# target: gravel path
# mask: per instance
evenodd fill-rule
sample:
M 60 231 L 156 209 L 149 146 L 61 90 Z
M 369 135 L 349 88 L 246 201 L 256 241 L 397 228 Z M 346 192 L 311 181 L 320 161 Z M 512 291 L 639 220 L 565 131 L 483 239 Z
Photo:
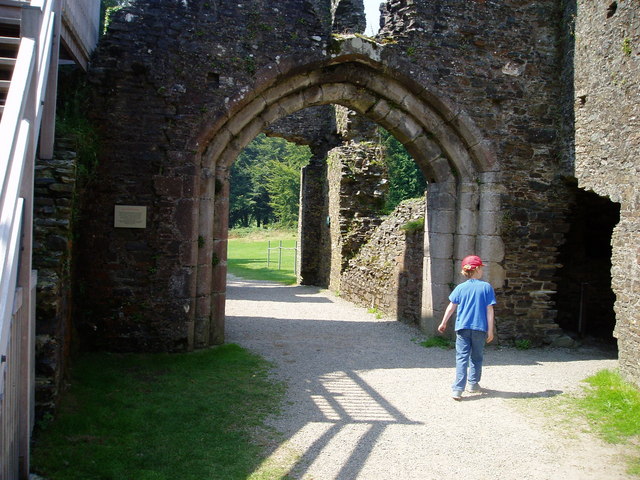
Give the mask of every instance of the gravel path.
M 615 368 L 618 361 L 595 349 L 520 350 L 490 347 L 486 350 L 481 394 L 465 394 L 459 403 L 449 397 L 455 363 L 453 350 L 420 347 L 415 339 L 423 337 L 417 329 L 388 319 L 380 319 L 318 287 L 290 287 L 229 277 L 227 293 L 227 340 L 241 345 L 275 363 L 277 375 L 289 384 L 284 413 L 271 421 L 287 440 L 275 445 L 270 460 L 287 466 L 291 478 L 320 480 L 389 479 L 397 480 L 462 478 L 471 479 L 627 479 L 621 448 L 604 444 L 578 426 L 557 421 L 558 413 L 544 414 L 534 401 L 578 389 L 581 380 L 602 368 Z

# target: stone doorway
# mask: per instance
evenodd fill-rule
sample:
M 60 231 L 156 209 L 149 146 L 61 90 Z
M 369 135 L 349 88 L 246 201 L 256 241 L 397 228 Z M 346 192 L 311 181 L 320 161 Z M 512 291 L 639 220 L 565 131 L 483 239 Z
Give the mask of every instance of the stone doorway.
M 559 263 L 563 264 L 559 271 L 559 278 L 557 295 L 558 325 L 570 335 L 580 339 L 593 339 L 615 345 L 615 340 L 613 336 L 616 320 L 614 309 L 615 295 L 611 288 L 612 250 L 611 241 L 614 228 L 620 220 L 620 205 L 594 193 L 576 188 L 568 219 L 569 228 L 564 245 L 560 248 Z
M 376 61 L 376 52 L 358 36 L 343 39 L 338 53 L 324 65 L 297 65 L 286 73 L 280 65 L 278 77 L 266 79 L 252 91 L 229 103 L 229 113 L 200 135 L 200 161 L 204 172 L 198 211 L 199 238 L 204 238 L 203 248 L 198 249 L 198 277 L 195 319 L 195 345 L 204 345 L 207 338 L 219 341 L 224 337 L 224 303 L 226 276 L 226 247 L 230 166 L 248 143 L 273 122 L 308 107 L 330 104 L 345 106 L 386 129 L 403 143 L 422 171 L 429 184 L 425 229 L 425 248 L 421 327 L 428 333 L 435 333 L 437 319 L 442 316 L 451 287 L 457 280 L 455 264 L 471 251 L 481 255 L 489 264 L 487 279 L 500 288 L 504 274 L 501 264 L 505 254 L 500 233 L 500 199 L 503 192 L 498 164 L 494 154 L 469 117 L 447 97 L 415 83 L 409 76 Z

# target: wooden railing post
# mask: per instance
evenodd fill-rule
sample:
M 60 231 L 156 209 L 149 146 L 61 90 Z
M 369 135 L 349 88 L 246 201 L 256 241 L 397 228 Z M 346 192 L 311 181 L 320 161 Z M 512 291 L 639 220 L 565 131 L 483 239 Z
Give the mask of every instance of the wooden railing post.
M 46 95 L 43 107 L 41 126 L 39 152 L 39 158 L 44 159 L 52 159 L 53 155 L 55 135 L 56 106 L 58 77 L 59 51 L 61 28 L 61 8 L 62 0 L 53 0 L 52 10 L 55 16 L 52 43 L 50 64 L 46 82 Z

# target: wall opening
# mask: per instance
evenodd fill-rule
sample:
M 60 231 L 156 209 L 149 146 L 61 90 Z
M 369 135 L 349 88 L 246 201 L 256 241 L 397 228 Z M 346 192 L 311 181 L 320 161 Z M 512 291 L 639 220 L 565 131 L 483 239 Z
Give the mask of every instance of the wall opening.
M 558 324 L 566 333 L 583 341 L 596 341 L 615 346 L 614 329 L 616 320 L 614 310 L 615 295 L 611 287 L 612 250 L 611 241 L 613 230 L 620 218 L 620 205 L 598 195 L 592 192 L 576 189 L 574 202 L 569 213 L 569 229 L 559 255 L 560 268 L 556 302 L 558 313 Z
M 228 196 L 230 167 L 240 153 L 257 135 L 275 122 L 305 108 L 332 104 L 346 107 L 385 129 L 401 142 L 418 165 L 429 185 L 425 224 L 422 304 L 420 326 L 427 333 L 435 332 L 436 319 L 442 316 L 455 274 L 453 264 L 471 251 L 475 251 L 493 265 L 487 279 L 499 287 L 503 279 L 502 261 L 504 253 L 499 232 L 486 226 L 496 225 L 500 209 L 497 200 L 501 194 L 500 171 L 495 153 L 466 113 L 441 93 L 425 89 L 408 77 L 379 63 L 369 55 L 379 46 L 365 45 L 359 37 L 345 37 L 336 56 L 324 65 L 313 64 L 288 71 L 270 66 L 266 70 L 279 72 L 275 76 L 266 78 L 256 89 L 228 102 L 229 113 L 206 125 L 200 137 L 202 167 L 207 176 L 201 180 L 201 197 L 199 201 L 199 230 L 203 237 L 213 235 L 211 252 L 219 261 L 211 272 L 209 248 L 198 249 L 198 276 L 206 279 L 211 275 L 212 297 L 217 306 L 211 312 L 217 338 L 222 338 L 224 327 L 224 294 L 226 279 L 226 241 L 228 233 Z M 207 318 L 208 312 L 204 316 L 197 308 L 196 318 Z M 301 249 L 304 256 L 305 246 L 302 238 Z

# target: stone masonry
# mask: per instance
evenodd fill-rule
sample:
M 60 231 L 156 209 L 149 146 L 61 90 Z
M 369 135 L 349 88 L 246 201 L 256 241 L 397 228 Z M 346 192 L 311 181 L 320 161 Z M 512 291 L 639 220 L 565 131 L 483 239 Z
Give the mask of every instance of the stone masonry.
M 384 195 L 387 186 L 386 173 L 381 156 L 384 152 L 372 143 L 352 142 L 336 148 L 329 152 L 327 163 L 328 203 L 328 215 L 331 256 L 328 287 L 336 291 L 341 291 L 341 277 L 350 260 L 369 239 L 373 231 L 381 222 L 380 212 L 384 204 Z
M 76 156 L 74 142 L 67 139 L 57 139 L 53 160 L 40 160 L 35 168 L 34 213 L 34 246 L 33 265 L 38 271 L 36 318 L 36 402 L 39 414 L 52 411 L 63 383 L 64 365 L 70 353 L 72 330 L 72 234 L 76 180 Z
M 404 144 L 429 181 L 426 210 L 420 325 L 431 333 L 443 313 L 460 258 L 475 252 L 488 262 L 487 277 L 497 290 L 499 301 L 496 311 L 499 342 L 525 337 L 542 344 L 558 332 L 556 296 L 561 273 L 560 252 L 569 230 L 569 206 L 576 197 L 572 179 L 621 205 L 620 220 L 613 233 L 613 286 L 616 297 L 616 329 L 623 367 L 637 380 L 637 281 L 632 269 L 638 268 L 637 219 L 638 208 L 636 118 L 637 114 L 638 6 L 630 0 L 603 5 L 579 1 L 575 26 L 575 163 L 570 119 L 574 100 L 568 80 L 572 76 L 570 6 L 559 0 L 528 2 L 390 0 L 383 5 L 382 29 L 376 39 L 330 33 L 332 13 L 340 11 L 328 1 L 284 0 L 276 4 L 255 0 L 239 3 L 200 0 L 161 2 L 138 0 L 116 13 L 94 56 L 90 77 L 94 90 L 92 119 L 99 130 L 103 148 L 97 173 L 101 181 L 92 192 L 81 215 L 80 274 L 88 292 L 80 304 L 77 326 L 85 346 L 120 350 L 187 350 L 223 342 L 229 169 L 238 154 L 256 135 L 277 121 L 305 108 L 339 103 L 387 129 Z M 114 228 L 114 205 L 146 206 L 146 229 Z M 321 234 L 325 199 L 306 198 L 303 206 L 320 205 L 301 229 Z M 316 266 L 301 265 L 310 280 L 329 259 L 303 253 L 301 258 L 312 258 Z M 322 189 L 309 185 L 302 193 L 319 195 Z M 321 159 L 306 173 L 321 171 Z
M 406 322 L 419 325 L 421 317 L 422 271 L 422 261 L 424 254 L 424 228 L 411 228 L 411 221 L 420 225 L 420 220 L 424 221 L 425 203 L 424 199 L 416 199 L 403 202 L 373 232 L 370 239 L 350 261 L 341 278 L 340 291 L 342 298 L 363 306 L 376 309 L 385 314 Z
M 626 0 L 606 2 L 591 2 L 580 0 L 577 4 L 575 27 L 575 168 L 579 186 L 619 204 L 620 218 L 612 236 L 612 286 L 615 294 L 616 336 L 618 340 L 620 367 L 628 378 L 640 385 L 640 269 L 640 112 L 638 107 L 640 99 L 640 8 L 637 2 Z

